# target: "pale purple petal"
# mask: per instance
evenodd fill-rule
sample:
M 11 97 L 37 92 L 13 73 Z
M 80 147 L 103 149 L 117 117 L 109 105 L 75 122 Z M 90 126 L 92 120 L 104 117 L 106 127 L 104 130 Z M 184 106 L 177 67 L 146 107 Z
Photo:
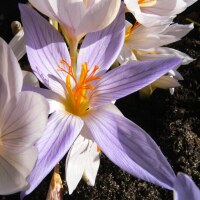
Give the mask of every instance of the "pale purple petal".
M 8 97 L 10 98 L 16 94 L 21 91 L 23 79 L 22 74 L 22 72 L 16 57 L 11 49 L 1 37 L 0 40 L 0 51 L 1 49 L 0 56 L 0 74 L 3 78 L 6 84 L 6 85 L 8 92 Z
M 46 176 L 55 166 L 63 157 L 67 152 L 80 132 L 83 125 L 83 121 L 78 117 L 66 113 L 62 113 L 54 112 L 50 117 L 45 131 L 40 139 L 36 144 L 39 153 L 37 162 L 31 174 L 28 179 L 30 185 L 29 189 L 22 193 L 22 197 L 31 193 L 40 183 Z
M 117 165 L 124 170 L 137 177 L 147 181 L 161 186 L 168 189 L 172 189 L 174 180 L 176 178 L 172 169 L 167 160 L 162 153 L 157 145 L 149 135 L 143 130 L 131 121 L 124 117 L 117 114 L 112 113 L 104 109 L 104 106 L 102 106 L 97 109 L 92 111 L 86 116 L 83 119 L 87 127 L 90 131 L 94 139 L 97 143 L 103 152 Z
M 113 23 L 106 28 L 100 31 L 93 33 L 91 33 L 87 34 L 84 40 L 79 53 L 78 57 L 77 66 L 79 67 L 77 71 L 79 75 L 81 69 L 80 67 L 84 62 L 88 62 L 88 66 L 90 70 L 92 68 L 96 65 L 99 66 L 101 71 L 109 69 L 110 67 L 114 62 L 117 58 L 119 54 L 124 42 L 125 32 L 125 9 L 123 4 L 116 19 L 113 22 Z
M 56 29 L 53 28 L 53 26 L 33 9 L 23 4 L 18 4 L 21 12 L 21 18 L 23 23 L 25 35 L 25 40 L 27 53 L 29 61 L 31 65 L 32 69 L 40 81 L 47 87 L 51 88 L 55 81 L 48 75 L 50 74 L 56 77 L 65 81 L 66 75 L 64 72 L 58 71 L 58 65 L 63 58 L 69 64 L 71 64 L 69 53 L 66 45 L 63 39 Z
M 101 79 L 97 83 L 94 87 L 95 88 L 92 93 L 92 105 L 95 106 L 111 102 L 112 100 L 116 100 L 132 93 L 148 85 L 156 80 L 173 68 L 180 64 L 183 60 L 176 58 L 170 58 L 168 59 L 159 60 L 153 61 L 135 62 L 125 65 L 121 66 L 110 71 L 103 75 Z
M 187 175 L 183 173 L 179 172 L 177 175 L 177 178 L 174 184 L 174 199 L 177 200 L 199 200 L 200 198 L 200 191 L 198 187 L 195 184 L 191 178 Z

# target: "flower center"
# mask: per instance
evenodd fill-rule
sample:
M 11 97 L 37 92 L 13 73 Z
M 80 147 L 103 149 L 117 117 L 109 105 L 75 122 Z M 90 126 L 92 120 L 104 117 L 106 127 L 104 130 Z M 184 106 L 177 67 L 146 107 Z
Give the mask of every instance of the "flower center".
M 140 7 L 149 7 L 154 6 L 157 2 L 157 0 L 138 0 L 138 3 Z
M 66 86 L 68 94 L 67 95 L 67 99 L 66 104 L 65 106 L 67 111 L 74 114 L 79 116 L 84 114 L 89 108 L 89 102 L 90 100 L 89 91 L 93 90 L 93 81 L 97 80 L 101 78 L 100 76 L 95 75 L 97 71 L 100 68 L 96 65 L 91 72 L 88 68 L 88 63 L 86 62 L 81 65 L 82 69 L 79 78 L 77 78 L 74 74 L 72 67 L 65 60 L 61 60 L 60 64 L 58 66 L 58 70 L 66 73 Z M 65 65 L 64 66 L 64 67 L 61 66 Z

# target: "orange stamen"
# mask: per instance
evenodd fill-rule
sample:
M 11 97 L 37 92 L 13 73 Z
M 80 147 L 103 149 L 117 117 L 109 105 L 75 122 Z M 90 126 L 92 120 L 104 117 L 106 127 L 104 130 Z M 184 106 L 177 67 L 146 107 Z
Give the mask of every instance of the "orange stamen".
M 140 23 L 136 21 L 134 25 L 132 25 L 126 29 L 126 33 L 125 37 L 127 38 L 128 37 L 132 34 L 135 29 L 139 27 Z
M 88 64 L 87 62 L 83 63 L 81 67 L 82 67 L 81 73 L 79 78 L 77 81 L 77 77 L 74 74 L 72 66 L 68 64 L 65 60 L 61 59 L 60 64 L 58 66 L 58 71 L 61 71 L 66 73 L 67 74 L 66 79 L 66 85 L 69 97 L 70 97 L 70 109 L 71 107 L 73 113 L 78 114 L 82 113 L 83 109 L 87 110 L 89 105 L 89 100 L 87 96 L 87 90 L 93 90 L 92 81 L 94 81 L 100 79 L 101 77 L 95 75 L 97 71 L 100 68 L 97 66 L 95 66 L 93 70 L 89 74 L 90 70 L 88 68 Z M 71 83 L 71 78 L 73 79 L 75 86 L 74 84 L 74 88 Z M 82 109 L 82 111 L 79 110 Z
M 97 147 L 97 152 L 100 153 L 101 151 L 100 147 L 98 145 Z

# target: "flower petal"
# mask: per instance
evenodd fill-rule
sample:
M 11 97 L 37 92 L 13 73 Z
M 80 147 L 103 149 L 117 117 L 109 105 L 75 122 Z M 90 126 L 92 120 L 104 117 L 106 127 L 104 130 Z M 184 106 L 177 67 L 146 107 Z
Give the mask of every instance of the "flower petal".
M 159 185 L 168 189 L 172 189 L 174 180 L 176 178 L 172 169 L 168 162 L 162 153 L 159 148 L 150 136 L 143 130 L 131 121 L 124 117 L 113 113 L 107 110 L 102 106 L 92 111 L 86 116 L 83 119 L 87 127 L 90 131 L 94 139 L 97 143 L 101 149 L 113 162 L 124 170 L 137 177 L 152 183 Z
M 50 18 L 55 19 L 55 13 L 53 7 L 51 5 L 49 0 L 45 1 L 35 0 L 29 0 L 30 3 L 37 9 L 42 13 L 46 15 Z
M 129 63 L 130 62 L 137 60 L 136 56 L 135 55 L 131 49 L 124 44 L 124 45 L 117 59 L 117 60 L 120 64 L 120 65 Z
M 199 200 L 200 198 L 200 191 L 198 187 L 195 184 L 190 177 L 183 173 L 179 172 L 177 176 L 177 178 L 174 184 L 174 190 L 175 188 L 174 194 L 175 200 L 190 200 L 188 199 L 195 200 Z
M 85 169 L 84 174 L 84 179 L 87 181 L 88 185 L 94 186 L 96 178 L 100 163 L 100 158 L 99 156 L 100 150 L 96 143 L 90 140 L 87 152 L 87 157 Z
M 34 146 L 30 146 L 32 147 L 28 148 L 24 151 L 19 153 L 16 148 L 16 151 L 11 151 L 4 149 L 3 150 L 1 153 L 2 158 L 3 158 L 19 172 L 25 179 L 29 175 L 33 168 L 36 162 L 38 154 L 37 148 Z
M 66 160 L 65 169 L 66 179 L 68 187 L 69 193 L 70 195 L 75 190 L 83 175 L 86 163 L 86 153 L 88 145 L 88 140 L 83 137 L 80 135 L 79 135 L 72 146 L 69 152 L 68 153 Z
M 15 56 L 10 47 L 6 44 L 4 40 L 0 38 L 0 47 L 1 51 L 0 56 L 0 74 L 3 78 L 5 82 L 8 89 L 8 97 L 10 98 L 16 94 L 21 91 L 23 78 L 22 77 L 22 72 L 20 68 L 19 64 Z
M 142 9 L 143 12 L 152 14 L 153 13 L 157 15 L 165 16 L 169 16 L 176 15 L 184 11 L 184 10 L 198 0 L 167 0 L 163 0 L 161 1 L 156 1 L 156 5 L 151 7 L 147 7 Z
M 25 44 L 24 37 L 24 32 L 22 28 L 13 38 L 9 43 L 9 44 L 13 51 L 18 61 L 26 54 Z
M 31 92 L 21 92 L 10 100 L 4 107 L 1 117 L 1 132 L 0 139 L 3 143 L 6 150 L 12 152 L 21 152 L 23 151 L 35 143 L 37 139 L 41 136 L 46 126 L 48 116 L 48 112 L 49 108 L 47 103 L 45 99 L 41 95 Z
M 83 137 L 83 135 L 87 135 L 89 133 L 83 133 L 83 129 L 88 131 L 85 126 L 81 131 L 81 133 L 76 140 L 70 150 L 67 157 L 66 162 L 65 168 L 66 172 L 66 179 L 69 191 L 69 194 L 73 194 L 72 193 L 76 188 L 82 177 L 86 180 L 88 184 L 94 186 L 96 177 L 98 170 L 100 162 L 99 154 L 97 144 L 91 140 L 87 139 L 88 138 Z
M 30 183 L 30 188 L 21 194 L 22 197 L 31 193 L 40 183 L 44 178 L 55 166 L 63 157 L 67 152 L 80 132 L 83 125 L 83 121 L 78 117 L 66 113 L 62 113 L 54 112 L 50 117 L 48 122 L 47 127 L 43 135 L 36 144 L 39 153 L 37 162 L 31 174 L 28 179 L 29 185 Z
M 153 86 L 157 88 L 167 89 L 177 87 L 181 86 L 180 85 L 178 81 L 172 77 L 168 76 L 163 76 L 157 80 L 156 81 L 152 83 L 152 87 Z
M 68 31 L 70 32 L 70 34 L 74 35 L 76 30 L 87 10 L 87 9 L 83 2 L 82 1 L 78 1 L 74 2 L 74 0 L 48 0 L 44 2 L 39 0 L 29 0 L 30 3 L 42 13 L 48 16 L 48 17 L 57 21 Z
M 53 89 L 51 90 L 57 91 L 59 88 L 55 82 L 57 82 L 49 76 L 50 74 L 64 81 L 66 80 L 66 75 L 64 72 L 58 71 L 58 66 L 63 58 L 69 64 L 71 64 L 69 53 L 66 45 L 63 39 L 59 33 L 54 29 L 50 23 L 46 20 L 33 9 L 26 6 L 22 4 L 18 4 L 21 12 L 21 16 L 24 28 L 25 36 L 26 48 L 29 61 L 31 65 L 33 71 L 41 82 L 47 87 Z
M 160 47 L 162 48 L 157 48 L 152 50 L 152 51 L 156 51 L 158 54 L 156 55 L 161 57 L 161 58 L 165 56 L 175 56 L 179 58 L 183 59 L 181 64 L 184 65 L 186 65 L 195 60 L 195 59 L 192 58 L 186 54 L 182 52 L 171 48 L 165 47 Z M 153 54 L 152 56 L 154 56 Z M 156 59 L 155 57 L 154 59 Z
M 163 16 L 150 13 L 149 15 L 149 13 L 139 12 L 135 12 L 134 15 L 138 22 L 144 26 L 148 27 L 164 25 L 165 24 L 169 24 L 173 22 L 173 18 L 176 16 Z
M 27 182 L 23 176 L 18 170 L 7 162 L 4 158 L 0 156 L 0 178 L 1 176 L 0 184 L 0 194 L 2 195 L 6 195 L 15 193 L 26 188 L 27 186 Z
M 44 96 L 48 102 L 49 104 L 49 114 L 50 114 L 57 110 L 61 110 L 59 111 L 65 110 L 64 103 L 65 103 L 65 99 L 63 97 L 56 93 L 48 89 L 41 88 L 37 87 L 29 86 L 31 85 L 24 84 L 23 87 L 23 91 L 32 91 L 40 94 Z
M 105 74 L 101 78 L 94 87 L 95 88 L 92 93 L 91 99 L 93 107 L 102 104 L 109 103 L 113 100 L 116 100 L 132 93 L 148 85 L 156 80 L 166 73 L 171 69 L 172 69 L 181 63 L 181 59 L 174 58 L 165 59 L 154 61 L 134 62 L 130 64 L 124 65 L 109 71 Z
M 1 75 L 0 73 L 0 111 L 2 111 L 8 99 L 8 89 L 4 80 L 2 76 Z M 1 118 L 1 113 L 0 116 Z
M 77 35 L 83 33 L 85 33 L 94 32 L 102 29 L 109 25 L 116 17 L 118 13 L 120 8 L 121 2 L 120 0 L 102 0 L 93 4 L 88 10 L 84 16 L 81 20 L 79 25 L 77 28 L 76 33 Z
M 84 40 L 79 53 L 77 63 L 78 68 L 77 71 L 79 75 L 82 67 L 80 67 L 83 63 L 88 62 L 88 67 L 92 69 L 95 65 L 99 66 L 101 71 L 104 70 L 104 71 L 110 68 L 110 67 L 114 62 L 117 58 L 119 54 L 124 42 L 125 32 L 125 18 L 124 5 L 122 5 L 118 15 L 114 22 L 106 28 L 100 31 L 93 33 L 91 33 L 87 34 Z

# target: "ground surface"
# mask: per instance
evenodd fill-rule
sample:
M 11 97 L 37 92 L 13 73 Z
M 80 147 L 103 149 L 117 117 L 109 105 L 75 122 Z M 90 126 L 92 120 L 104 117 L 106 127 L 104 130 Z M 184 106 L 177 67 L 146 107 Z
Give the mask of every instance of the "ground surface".
M 186 173 L 191 176 L 200 188 L 200 31 L 196 25 L 194 30 L 179 42 L 172 45 L 171 46 L 188 54 L 197 60 L 186 66 L 182 66 L 179 71 L 183 74 L 185 80 L 181 82 L 182 86 L 176 90 L 172 97 L 167 90 L 156 90 L 150 98 L 146 100 L 140 100 L 137 93 L 131 95 L 118 101 L 116 104 L 126 117 L 139 125 L 150 134 L 160 147 L 172 166 L 175 172 L 181 171 Z M 81 182 L 74 193 L 70 196 L 66 193 L 63 199 L 76 200 L 82 200 L 86 199 L 97 200 L 116 200 L 114 199 L 123 200 L 135 199 L 138 200 L 167 200 L 172 199 L 172 192 L 161 188 L 140 180 L 136 179 L 120 169 L 111 162 L 102 154 L 101 157 L 101 163 L 96 182 L 94 187 L 87 186 L 84 182 Z M 15 20 L 19 20 L 19 12 L 17 8 L 17 4 L 7 0 L 7 4 L 0 7 L 0 36 L 9 42 L 12 37 L 10 26 L 11 21 Z M 200 2 L 197 2 L 176 18 L 176 22 L 184 24 L 189 23 L 184 19 L 190 18 L 200 23 Z M 49 184 L 50 176 L 48 176 L 30 196 L 24 198 L 28 200 L 41 200 L 45 199 Z M 1 195 L 0 199 L 11 200 L 15 200 L 19 199 L 19 194 L 4 197 Z M 64 179 L 64 166 L 61 174 Z

